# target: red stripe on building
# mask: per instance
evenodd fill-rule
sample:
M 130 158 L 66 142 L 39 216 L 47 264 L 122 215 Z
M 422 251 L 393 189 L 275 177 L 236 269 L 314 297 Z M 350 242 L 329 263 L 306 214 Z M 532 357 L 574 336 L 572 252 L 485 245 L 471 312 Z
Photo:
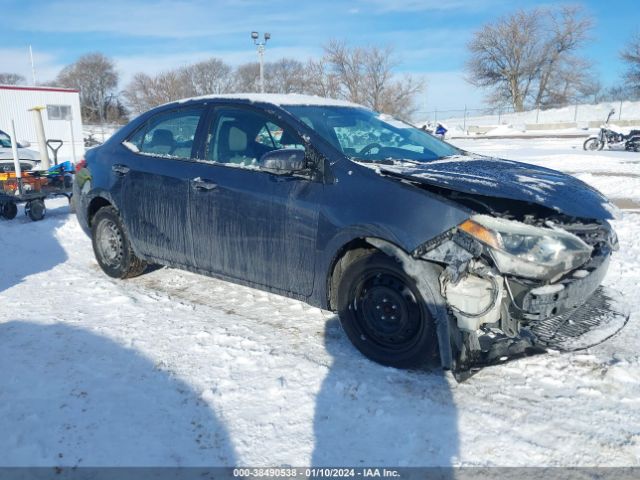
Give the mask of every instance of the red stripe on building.
M 34 91 L 59 92 L 66 93 L 79 93 L 78 89 L 63 88 L 57 87 L 41 87 L 27 86 L 5 85 L 0 85 L 0 90 L 11 90 Z

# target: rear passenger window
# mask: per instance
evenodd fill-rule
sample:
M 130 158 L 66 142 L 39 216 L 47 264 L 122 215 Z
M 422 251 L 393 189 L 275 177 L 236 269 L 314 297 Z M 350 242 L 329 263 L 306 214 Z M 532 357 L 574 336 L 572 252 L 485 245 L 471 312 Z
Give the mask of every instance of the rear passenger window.
M 126 141 L 125 145 L 141 153 L 161 157 L 189 159 L 196 155 L 193 150 L 197 128 L 203 112 L 203 108 L 190 108 L 188 109 L 175 110 L 160 114 L 148 121 L 146 125 Z

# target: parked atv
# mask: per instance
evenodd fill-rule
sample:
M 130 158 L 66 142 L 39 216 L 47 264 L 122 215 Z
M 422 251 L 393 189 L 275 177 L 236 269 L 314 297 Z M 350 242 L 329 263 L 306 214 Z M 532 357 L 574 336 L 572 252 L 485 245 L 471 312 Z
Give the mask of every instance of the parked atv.
M 614 108 L 609 113 L 607 119 L 600 129 L 598 135 L 589 137 L 583 144 L 584 150 L 602 150 L 605 146 L 612 147 L 623 147 L 628 151 L 640 151 L 640 130 L 632 130 L 628 132 L 624 132 L 620 127 L 609 123 L 610 118 L 616 113 Z

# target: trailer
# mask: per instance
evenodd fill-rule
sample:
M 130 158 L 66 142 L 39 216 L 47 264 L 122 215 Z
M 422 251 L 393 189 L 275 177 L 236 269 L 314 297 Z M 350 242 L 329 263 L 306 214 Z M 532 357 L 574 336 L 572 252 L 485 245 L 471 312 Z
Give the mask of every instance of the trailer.
M 38 221 L 43 219 L 46 213 L 45 199 L 53 197 L 64 196 L 70 201 L 72 194 L 74 167 L 70 161 L 55 165 L 45 172 L 36 171 L 24 172 L 22 177 L 17 176 L 15 172 L 0 173 L 0 216 L 8 220 L 12 220 L 17 216 L 19 204 L 24 204 L 25 214 L 33 221 Z

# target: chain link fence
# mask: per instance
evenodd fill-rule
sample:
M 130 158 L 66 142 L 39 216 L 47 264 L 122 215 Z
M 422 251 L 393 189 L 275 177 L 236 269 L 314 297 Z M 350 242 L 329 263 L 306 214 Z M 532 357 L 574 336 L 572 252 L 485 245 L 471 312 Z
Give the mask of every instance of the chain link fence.
M 605 121 L 610 111 L 614 109 L 615 113 L 610 121 L 622 125 L 640 125 L 640 101 L 614 101 L 595 104 L 574 104 L 552 109 L 545 109 L 539 108 L 522 112 L 515 112 L 511 107 L 500 107 L 480 109 L 438 109 L 417 111 L 414 116 L 417 125 L 440 122 L 446 124 L 450 128 L 467 131 L 469 127 L 486 126 L 515 125 L 527 126 L 532 130 L 536 126 L 543 127 L 547 125 L 551 128 L 596 128 Z

